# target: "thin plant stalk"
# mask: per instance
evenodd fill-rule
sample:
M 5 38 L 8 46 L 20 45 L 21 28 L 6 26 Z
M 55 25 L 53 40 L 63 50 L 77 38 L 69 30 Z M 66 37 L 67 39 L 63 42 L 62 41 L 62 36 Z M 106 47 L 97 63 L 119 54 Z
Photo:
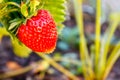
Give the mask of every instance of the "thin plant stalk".
M 83 20 L 82 7 L 82 0 L 73 0 L 75 12 L 76 20 L 78 25 L 80 38 L 80 45 L 79 43 L 80 47 L 80 50 L 79 48 L 80 52 L 80 55 L 82 63 L 82 65 L 84 76 L 86 80 L 90 80 L 91 79 L 92 80 L 94 76 L 94 73 L 92 69 L 92 65 L 89 54 L 88 53 L 87 45 L 86 42 L 84 34 Z
M 19 8 L 20 8 L 20 5 L 14 2 L 7 2 L 7 5 L 13 5 Z
M 120 42 L 119 42 L 114 49 L 110 55 L 106 64 L 106 68 L 104 73 L 103 76 L 103 80 L 105 80 L 110 72 L 114 64 L 119 57 L 120 55 Z
M 105 60 L 106 58 L 108 53 L 109 47 L 112 37 L 114 34 L 114 33 L 118 26 L 120 20 L 119 20 L 117 16 L 120 16 L 119 14 L 114 14 L 114 13 L 110 15 L 110 26 L 105 33 L 103 37 L 101 47 L 102 45 L 101 52 L 103 56 L 104 54 Z
M 101 78 L 101 75 L 102 77 L 105 69 L 106 69 L 105 65 L 106 65 L 108 50 L 109 52 L 109 48 L 112 37 L 117 27 L 118 23 L 118 21 L 113 19 L 115 21 L 111 22 L 111 25 L 108 29 L 104 35 L 102 39 L 101 46 L 100 60 L 98 65 L 98 69 L 99 75 L 98 74 L 99 78 Z
M 55 68 L 67 76 L 73 80 L 78 80 L 78 78 L 70 72 L 56 62 L 48 56 L 42 53 L 37 53 L 37 55 L 38 55 L 48 62 L 50 64 Z
M 100 42 L 101 28 L 101 0 L 97 0 L 96 3 L 97 1 L 96 6 L 96 26 L 95 35 L 96 33 L 95 40 L 95 72 L 98 66 L 98 63 L 100 50 Z
M 1 80 L 5 79 L 16 76 L 22 74 L 23 74 L 35 68 L 37 67 L 35 66 L 38 66 L 41 61 L 37 61 L 39 62 L 34 63 L 34 65 L 30 65 L 26 67 L 18 69 L 18 70 L 11 71 L 4 73 L 0 74 L 0 80 L 3 79 Z

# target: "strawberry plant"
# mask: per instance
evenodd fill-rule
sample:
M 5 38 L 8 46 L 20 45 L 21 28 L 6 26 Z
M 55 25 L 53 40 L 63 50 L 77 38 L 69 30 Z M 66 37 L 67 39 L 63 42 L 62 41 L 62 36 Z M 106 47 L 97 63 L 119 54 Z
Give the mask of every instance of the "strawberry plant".
M 16 54 L 17 55 L 21 57 L 26 57 L 33 51 L 57 69 L 69 77 L 74 80 L 78 80 L 78 78 L 58 64 L 52 59 L 44 54 L 45 53 L 52 53 L 56 47 L 58 37 L 62 30 L 64 26 L 62 23 L 65 19 L 65 4 L 65 0 L 15 0 L 0 0 L 0 24 L 2 24 L 2 27 L 0 27 L 0 39 L 5 35 L 9 35 L 11 38 L 13 46 L 13 49 Z M 110 14 L 109 20 L 110 24 L 110 26 L 104 34 L 102 38 L 101 35 L 101 7 L 101 0 L 96 0 L 96 20 L 95 37 L 95 41 L 93 45 L 92 46 L 93 49 L 89 52 L 87 47 L 87 43 L 85 38 L 83 22 L 82 7 L 82 0 L 73 0 L 74 4 L 75 12 L 76 19 L 79 30 L 80 42 L 79 40 L 80 46 L 80 55 L 82 63 L 82 68 L 85 80 L 106 80 L 107 77 L 115 62 L 119 57 L 120 53 L 119 46 L 120 48 L 120 43 L 118 43 L 110 53 L 108 56 L 109 50 L 109 48 L 112 37 L 120 21 L 120 17 L 119 19 L 120 14 L 115 12 Z M 16 75 L 16 74 L 12 73 L 11 73 L 6 76 L 9 77 Z M 26 72 L 23 69 L 21 73 L 19 70 L 17 74 L 20 74 Z M 28 68 L 30 69 L 35 66 L 31 66 L 26 69 L 28 72 Z M 3 78 L 2 74 L 1 76 L 0 74 L 0 79 Z
M 47 53 L 52 53 L 54 50 L 55 49 L 58 36 L 61 31 L 63 27 L 62 22 L 66 19 L 64 18 L 65 12 L 65 5 L 64 7 L 65 0 L 60 0 L 58 1 L 56 0 L 55 2 L 51 0 L 50 1 L 44 0 L 24 0 L 23 1 L 19 0 L 14 0 L 8 1 L 10 0 L 3 0 L 5 1 L 1 1 L 0 6 L 0 21 L 6 30 L 11 34 L 11 38 L 14 40 L 13 45 L 16 45 L 17 43 L 14 44 L 15 40 L 16 41 L 20 44 L 19 46 L 27 47 L 36 52 Z M 59 2 L 59 5 L 57 2 L 57 4 L 53 6 L 56 1 Z M 17 54 L 21 54 L 17 51 L 14 51 L 19 53 Z M 17 44 L 16 48 L 18 46 Z

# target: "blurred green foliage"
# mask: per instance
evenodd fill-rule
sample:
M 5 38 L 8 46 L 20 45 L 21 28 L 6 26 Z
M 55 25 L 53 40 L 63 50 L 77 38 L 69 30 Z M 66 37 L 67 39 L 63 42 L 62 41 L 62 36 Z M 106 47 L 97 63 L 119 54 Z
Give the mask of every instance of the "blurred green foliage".
M 79 61 L 78 54 L 74 52 L 69 52 L 65 53 L 62 55 L 61 56 L 61 52 L 57 52 L 59 53 L 55 53 L 55 55 L 53 57 L 54 60 L 60 62 L 60 64 L 66 68 L 71 72 L 76 75 L 78 75 L 82 74 L 83 70 L 82 72 L 82 68 L 81 61 Z
M 79 43 L 79 32 L 77 27 L 76 26 L 71 28 L 69 27 L 65 27 L 63 31 L 62 30 L 61 41 L 62 41 L 66 42 L 64 43 L 67 44 L 73 48 L 74 48 L 78 49 L 79 45 L 78 47 Z

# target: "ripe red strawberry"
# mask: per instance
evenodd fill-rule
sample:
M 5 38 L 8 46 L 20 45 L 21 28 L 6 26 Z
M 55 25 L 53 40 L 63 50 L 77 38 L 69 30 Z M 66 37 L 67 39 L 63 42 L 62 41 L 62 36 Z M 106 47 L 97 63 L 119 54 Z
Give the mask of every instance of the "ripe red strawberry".
M 49 53 L 53 52 L 54 48 L 55 50 L 57 38 L 58 37 L 57 32 L 56 26 L 54 21 L 52 17 L 48 11 L 46 10 L 39 10 L 37 13 L 37 15 L 32 17 L 31 18 L 27 20 L 26 24 L 21 24 L 19 28 L 18 29 L 18 34 L 17 32 L 18 39 L 28 47 L 32 49 L 33 51 L 38 52 Z

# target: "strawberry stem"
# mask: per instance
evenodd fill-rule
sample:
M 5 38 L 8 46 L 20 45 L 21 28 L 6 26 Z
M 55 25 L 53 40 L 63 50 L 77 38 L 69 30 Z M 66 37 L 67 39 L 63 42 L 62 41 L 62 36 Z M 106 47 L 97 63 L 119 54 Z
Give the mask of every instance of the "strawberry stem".
M 72 79 L 70 80 L 78 80 L 78 77 L 77 77 L 73 74 L 60 65 L 55 61 L 51 58 L 43 53 L 35 53 L 45 60 L 55 68 L 70 78 Z
M 14 2 L 7 2 L 7 5 L 13 5 L 19 8 L 20 8 L 20 5 Z
M 39 65 L 41 61 L 37 61 L 39 62 L 34 63 L 34 65 L 30 65 L 26 67 L 18 69 L 18 70 L 8 72 L 0 74 L 0 79 L 6 79 L 7 78 L 16 76 L 27 72 L 34 69 L 35 68 L 37 68 L 35 67 Z

